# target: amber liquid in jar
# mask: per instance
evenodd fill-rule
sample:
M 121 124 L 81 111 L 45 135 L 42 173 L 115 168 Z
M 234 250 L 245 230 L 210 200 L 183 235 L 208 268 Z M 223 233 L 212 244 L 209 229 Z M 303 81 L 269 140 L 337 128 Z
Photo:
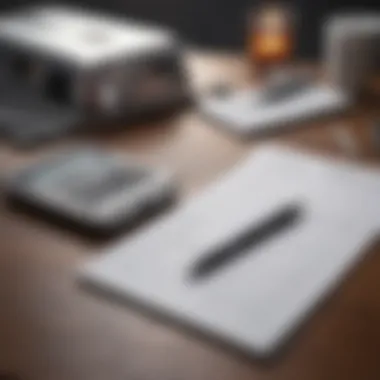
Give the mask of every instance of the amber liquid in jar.
M 273 5 L 263 7 L 252 12 L 249 19 L 248 32 L 248 59 L 257 74 L 262 77 L 267 75 L 271 72 L 286 65 L 291 59 L 294 48 L 294 31 L 292 14 L 288 9 Z

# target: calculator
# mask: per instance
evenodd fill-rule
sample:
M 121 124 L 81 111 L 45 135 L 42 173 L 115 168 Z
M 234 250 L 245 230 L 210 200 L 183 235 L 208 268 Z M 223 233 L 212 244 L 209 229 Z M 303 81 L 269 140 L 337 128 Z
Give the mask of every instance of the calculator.
M 15 206 L 23 206 L 23 208 L 55 219 L 79 230 L 104 235 L 112 234 L 136 222 L 141 218 L 171 203 L 175 196 L 175 188 L 173 182 L 172 175 L 161 169 L 148 167 L 131 158 L 123 158 L 95 148 L 82 148 L 63 152 L 53 157 L 49 157 L 15 175 L 8 183 L 7 190 L 9 204 Z

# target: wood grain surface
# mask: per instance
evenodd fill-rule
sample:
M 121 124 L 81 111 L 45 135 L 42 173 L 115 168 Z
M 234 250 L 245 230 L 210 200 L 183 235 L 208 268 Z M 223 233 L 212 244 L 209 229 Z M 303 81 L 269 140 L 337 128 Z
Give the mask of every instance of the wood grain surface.
M 0 201 L 0 371 L 8 371 L 19 376 L 21 380 L 322 380 L 380 380 L 380 245 L 374 246 L 366 258 L 313 317 L 307 323 L 285 352 L 269 364 L 247 359 L 193 335 L 127 308 L 118 306 L 83 292 L 75 282 L 74 269 L 80 263 L 97 256 L 104 245 L 62 230 L 30 216 L 15 213 L 6 208 L 2 193 Z M 265 139 L 244 141 L 229 136 L 203 120 L 194 109 L 189 109 L 169 119 L 132 127 L 98 136 L 82 136 L 31 151 L 20 151 L 5 144 L 0 145 L 0 168 L 2 177 L 59 148 L 83 142 L 96 142 L 118 153 L 132 154 L 147 162 L 169 167 L 176 172 L 181 188 L 181 200 L 192 196 L 225 172 L 256 147 L 271 142 L 287 143 L 326 154 L 346 156 L 350 159 L 364 161 L 376 166 L 380 163 L 375 148 L 371 145 L 370 124 L 377 112 L 374 104 L 362 103 L 345 115 L 302 125 L 291 132 Z M 237 87 L 246 86 L 250 75 L 242 59 L 226 54 L 205 54 L 189 58 L 189 69 L 195 91 L 206 91 L 216 83 L 225 82 Z M 341 140 L 342 130 L 354 139 L 355 147 L 349 150 Z

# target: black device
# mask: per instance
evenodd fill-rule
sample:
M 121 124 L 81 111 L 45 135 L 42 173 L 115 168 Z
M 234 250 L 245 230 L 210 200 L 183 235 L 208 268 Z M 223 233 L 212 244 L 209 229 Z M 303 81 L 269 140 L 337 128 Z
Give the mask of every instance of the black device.
M 129 226 L 133 225 L 145 217 L 171 203 L 175 197 L 175 189 L 170 175 L 155 168 L 149 168 L 136 162 L 132 159 L 123 159 L 95 148 L 81 148 L 67 151 L 53 157 L 49 157 L 29 168 L 23 170 L 10 180 L 7 187 L 7 192 L 9 204 L 38 214 L 63 223 L 80 231 L 103 237 L 114 234 Z

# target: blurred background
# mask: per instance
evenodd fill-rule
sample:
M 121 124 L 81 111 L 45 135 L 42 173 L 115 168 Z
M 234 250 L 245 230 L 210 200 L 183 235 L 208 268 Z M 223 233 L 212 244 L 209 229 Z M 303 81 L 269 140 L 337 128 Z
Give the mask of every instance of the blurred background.
M 247 10 L 263 2 L 251 0 L 109 0 L 70 0 L 64 2 L 79 5 L 83 5 L 137 18 L 150 20 L 169 25 L 180 31 L 184 38 L 190 42 L 204 47 L 238 49 L 242 47 L 244 42 Z M 294 0 L 289 2 L 302 16 L 299 25 L 298 41 L 297 48 L 299 57 L 307 59 L 317 58 L 320 52 L 321 29 L 326 16 L 336 11 L 367 10 L 380 9 L 380 0 Z M 18 5 L 33 4 L 34 2 L 26 0 L 3 0 L 0 5 L 0 9 L 13 8 Z M 43 3 L 55 3 L 52 1 L 46 1 Z
M 95 297 L 84 295 L 83 288 L 74 285 L 78 266 L 95 257 L 94 251 L 103 249 L 103 242 L 81 238 L 79 226 L 76 235 L 11 208 L 1 198 L 0 211 L 0 333 L 0 369 L 9 369 L 24 376 L 22 380 L 85 380 L 154 379 L 209 380 L 224 379 L 365 380 L 380 379 L 379 349 L 380 345 L 380 246 L 373 248 L 376 257 L 366 261 L 349 283 L 312 322 L 285 366 L 281 364 L 269 373 L 254 365 L 249 365 L 228 353 L 207 348 L 187 336 L 126 309 L 122 311 Z M 79 142 L 91 143 L 128 160 L 129 154 L 146 163 L 173 170 L 178 176 L 181 200 L 194 194 L 226 172 L 261 143 L 261 139 L 239 139 L 214 127 L 195 106 L 188 111 L 151 123 L 122 124 L 113 130 L 107 128 L 100 134 L 89 126 L 89 134 L 79 133 L 70 140 L 62 139 L 58 129 L 57 140 L 45 149 L 24 151 L 3 144 L 0 148 L 0 169 L 7 174 L 33 166 L 37 161 L 62 148 L 74 146 Z M 123 17 L 156 22 L 176 29 L 187 44 L 215 52 L 213 58 L 200 56 L 193 69 L 196 81 L 211 95 L 220 96 L 222 108 L 224 95 L 251 84 L 251 72 L 242 58 L 247 36 L 247 14 L 265 1 L 243 0 L 64 0 L 59 2 L 101 11 Z M 374 102 L 356 104 L 330 120 L 309 120 L 294 131 L 268 139 L 329 154 L 343 155 L 359 161 L 373 161 L 378 165 L 380 157 L 380 127 L 377 97 Z M 13 96 L 5 85 L 2 97 L 11 104 L 11 117 L 3 123 L 11 130 L 21 131 L 14 140 L 26 132 L 26 143 L 34 128 L 38 137 L 40 121 L 59 119 L 62 110 L 62 124 L 74 124 L 66 115 L 66 104 L 71 112 L 71 76 L 59 76 L 68 73 L 58 66 L 58 75 L 46 75 L 49 91 L 35 95 L 34 87 L 22 98 L 24 87 Z M 341 12 L 380 10 L 380 0 L 294 0 L 287 3 L 300 15 L 295 35 L 296 59 L 324 63 L 321 57 L 324 21 L 331 15 Z M 95 163 L 90 172 L 86 156 L 82 168 L 72 163 L 72 181 L 54 175 L 51 183 L 47 180 L 47 191 L 54 196 L 68 182 L 67 194 L 79 190 L 81 202 L 84 188 L 95 189 L 115 178 L 112 170 Z M 0 0 L 0 11 L 41 3 L 27 0 Z M 152 77 L 144 68 L 136 86 L 137 99 L 145 100 L 144 72 L 150 82 Z M 290 94 L 314 89 L 314 75 L 302 82 L 298 88 L 290 86 Z M 16 65 L 16 73 L 28 73 L 21 78 L 35 78 L 30 66 Z M 63 217 L 67 216 L 70 223 L 71 200 L 68 196 L 69 202 L 61 210 Z M 249 98 L 247 114 L 255 116 L 254 102 Z M 98 106 L 104 106 L 109 97 L 104 102 L 103 91 L 97 93 Z M 99 204 L 92 200 L 86 206 L 92 214 Z M 54 105 L 50 114 L 44 111 L 50 96 Z M 291 110 L 303 109 L 291 97 Z M 271 96 L 264 92 L 264 102 L 269 99 L 268 116 L 271 111 Z M 125 174 L 125 190 L 129 192 L 130 176 Z M 240 52 L 226 57 L 217 50 Z M 322 183 L 321 195 L 329 199 L 329 193 Z M 161 87 L 153 85 L 153 100 L 162 98 L 154 90 Z M 105 84 L 120 84 L 106 76 Z M 380 207 L 380 192 L 376 192 L 377 200 L 373 205 Z M 21 181 L 22 190 L 28 195 L 28 185 Z M 249 194 L 266 194 L 257 187 Z M 98 89 L 104 89 L 101 75 Z M 157 200 L 162 202 L 162 194 L 157 192 Z M 350 70 L 344 79 L 354 77 Z M 320 110 L 332 105 L 325 106 L 324 96 Z M 354 52 L 358 62 L 363 58 Z M 128 268 L 123 263 L 114 267 Z M 232 115 L 241 115 L 232 108 Z M 45 5 L 58 2 L 46 0 Z M 128 111 L 136 105 L 131 101 Z M 337 102 L 342 101 L 338 90 Z M 363 220 L 357 215 L 354 222 Z M 339 62 L 352 62 L 343 58 Z

